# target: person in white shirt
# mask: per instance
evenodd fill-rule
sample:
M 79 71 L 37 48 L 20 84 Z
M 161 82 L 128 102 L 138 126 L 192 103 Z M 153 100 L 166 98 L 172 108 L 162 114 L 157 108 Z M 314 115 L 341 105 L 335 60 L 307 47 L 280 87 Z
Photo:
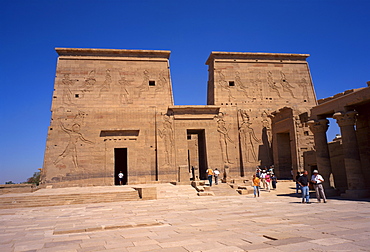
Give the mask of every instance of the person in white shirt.
M 264 189 L 267 188 L 266 175 L 267 175 L 266 170 L 262 170 L 262 172 L 260 178 Z
M 322 197 L 324 203 L 326 203 L 327 202 L 324 190 L 322 183 L 324 180 L 322 176 L 320 174 L 319 176 L 318 170 L 314 170 L 311 178 L 311 182 L 314 186 L 315 191 L 316 193 L 316 197 L 319 203 L 320 202 Z
M 218 185 L 218 178 L 220 174 L 220 172 L 219 171 L 216 167 L 214 171 L 215 185 Z
M 123 183 L 123 179 L 124 175 L 121 170 L 120 173 L 118 175 L 120 185 L 124 184 Z

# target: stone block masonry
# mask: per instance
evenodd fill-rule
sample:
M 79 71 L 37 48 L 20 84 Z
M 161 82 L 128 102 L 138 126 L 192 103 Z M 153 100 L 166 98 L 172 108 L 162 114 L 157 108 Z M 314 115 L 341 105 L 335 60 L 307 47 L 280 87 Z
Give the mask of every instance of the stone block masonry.
M 47 140 L 42 177 L 43 183 L 58 186 L 70 186 L 119 185 L 118 173 L 124 173 L 123 184 L 130 184 L 177 181 L 185 182 L 189 179 L 206 179 L 206 168 L 218 168 L 223 178 L 249 178 L 254 172 L 257 165 L 268 167 L 274 164 L 276 173 L 281 177 L 286 176 L 292 167 L 297 169 L 301 161 L 295 154 L 299 147 L 297 142 L 289 142 L 289 138 L 304 135 L 303 122 L 299 118 L 300 114 L 307 113 L 312 106 L 317 104 L 306 58 L 310 55 L 302 54 L 241 53 L 212 52 L 206 63 L 209 67 L 208 94 L 208 105 L 188 106 L 174 106 L 173 101 L 172 86 L 169 67 L 170 51 L 148 50 L 85 49 L 57 48 L 58 58 L 52 103 L 51 120 Z M 290 133 L 278 138 L 279 130 L 273 132 L 272 125 L 273 112 L 288 106 L 297 120 L 289 126 Z M 281 141 L 287 152 L 272 146 L 274 136 Z M 278 155 L 285 156 L 279 159 Z

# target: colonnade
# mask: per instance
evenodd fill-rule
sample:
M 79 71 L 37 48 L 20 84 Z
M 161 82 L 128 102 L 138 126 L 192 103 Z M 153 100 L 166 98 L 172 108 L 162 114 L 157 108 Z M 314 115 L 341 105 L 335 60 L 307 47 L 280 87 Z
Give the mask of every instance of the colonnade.
M 353 111 L 339 112 L 334 113 L 332 117 L 335 119 L 340 128 L 342 139 L 342 143 L 344 162 L 347 180 L 347 188 L 346 194 L 350 194 L 347 196 L 354 196 L 352 194 L 360 195 L 364 193 L 365 185 L 365 180 L 362 172 L 360 154 L 357 140 L 355 127 L 356 123 L 356 118 L 359 112 L 351 110 Z M 321 175 L 325 178 L 324 186 L 329 189 L 329 177 L 332 172 L 329 150 L 327 140 L 326 132 L 328 128 L 329 121 L 321 115 L 320 118 L 308 121 L 309 126 L 314 135 L 314 139 L 316 151 L 316 157 L 317 165 Z

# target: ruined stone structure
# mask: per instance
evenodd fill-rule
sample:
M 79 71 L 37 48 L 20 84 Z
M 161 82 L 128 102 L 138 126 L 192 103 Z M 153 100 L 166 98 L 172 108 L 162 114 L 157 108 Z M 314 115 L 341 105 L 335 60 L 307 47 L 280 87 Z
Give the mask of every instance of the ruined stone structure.
M 226 178 L 250 177 L 258 165 L 265 166 L 274 165 L 278 177 L 289 177 L 291 168 L 297 169 L 303 164 L 301 151 L 312 148 L 314 135 L 306 128 L 309 109 L 317 104 L 307 61 L 308 54 L 242 53 L 212 52 L 206 63 L 209 67 L 209 73 L 207 105 L 191 106 L 174 106 L 169 66 L 170 51 L 91 49 L 75 49 L 57 48 L 58 59 L 52 105 L 52 113 L 44 159 L 43 182 L 62 186 L 81 185 L 117 185 L 117 174 L 122 170 L 126 184 L 176 181 L 186 182 L 192 179 L 204 179 L 207 167 L 218 168 Z M 279 110 L 292 118 L 285 121 Z
M 329 176 L 333 173 L 335 186 L 346 193 L 343 196 L 352 198 L 369 196 L 370 182 L 370 86 L 355 90 L 350 90 L 325 99 L 319 100 L 319 104 L 311 109 L 311 119 L 308 123 L 312 132 L 314 133 L 315 151 L 316 165 L 327 182 L 325 183 L 328 187 Z M 341 133 L 341 140 L 334 143 L 327 144 L 326 132 L 329 127 L 327 118 L 334 118 L 339 126 Z

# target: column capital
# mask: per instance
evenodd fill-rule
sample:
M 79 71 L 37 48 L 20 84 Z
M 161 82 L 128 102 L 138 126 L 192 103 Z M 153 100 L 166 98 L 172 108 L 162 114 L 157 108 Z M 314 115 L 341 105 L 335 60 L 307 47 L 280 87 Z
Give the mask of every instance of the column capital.
M 356 117 L 358 114 L 358 112 L 354 111 L 350 111 L 346 112 L 338 112 L 334 113 L 333 118 L 336 119 L 337 123 L 340 127 L 347 126 L 354 126 L 356 121 Z
M 307 122 L 311 131 L 315 134 L 316 133 L 322 132 L 326 132 L 328 128 L 329 120 L 325 119 L 320 119 L 318 120 L 311 120 Z

